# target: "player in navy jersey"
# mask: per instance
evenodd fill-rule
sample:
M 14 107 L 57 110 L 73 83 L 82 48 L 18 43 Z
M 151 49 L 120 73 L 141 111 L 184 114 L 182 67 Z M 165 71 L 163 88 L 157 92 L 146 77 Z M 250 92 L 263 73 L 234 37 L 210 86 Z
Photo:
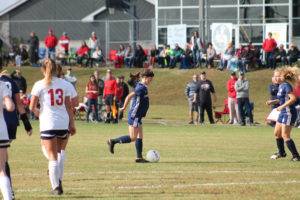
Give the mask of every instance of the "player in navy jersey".
M 32 128 L 27 116 L 25 109 L 20 100 L 19 90 L 17 85 L 16 84 L 12 79 L 7 77 L 4 71 L 0 77 L 0 81 L 3 81 L 9 90 L 10 94 L 11 97 L 15 105 L 15 107 L 14 111 L 10 112 L 4 110 L 4 116 L 8 131 L 10 143 L 12 143 L 12 141 L 16 139 L 17 128 L 19 125 L 18 112 L 23 123 L 26 131 L 29 136 L 32 134 Z M 11 183 L 10 172 L 10 168 L 8 162 L 8 158 L 6 158 L 5 169 Z M 2 61 L 0 58 L 0 73 L 2 70 Z
M 274 134 L 276 138 L 276 141 L 278 149 L 278 153 L 276 153 L 269 158 L 276 159 L 286 157 L 286 153 L 284 147 L 284 141 L 293 156 L 292 161 L 300 161 L 300 158 L 294 142 L 290 136 L 293 125 L 294 126 L 297 116 L 295 105 L 296 98 L 293 92 L 292 85 L 295 86 L 297 83 L 298 74 L 299 74 L 297 67 L 283 67 L 285 68 L 277 69 L 274 73 L 274 78 L 276 83 L 279 84 L 279 87 L 276 100 L 271 100 L 267 101 L 267 105 L 278 103 L 281 105 L 276 108 L 280 113 L 274 130 Z
M 145 69 L 141 75 L 141 81 L 137 83 L 135 90 L 127 96 L 125 100 L 124 105 L 120 110 L 122 113 L 126 108 L 131 99 L 133 98 L 133 103 L 128 114 L 128 119 L 129 129 L 130 135 L 126 135 L 115 139 L 111 139 L 107 141 L 109 148 L 109 150 L 113 155 L 114 151 L 114 145 L 118 143 L 129 143 L 135 141 L 135 144 L 137 153 L 137 157 L 136 162 L 139 163 L 149 162 L 143 158 L 142 154 L 143 144 L 143 137 L 142 118 L 145 117 L 149 107 L 149 99 L 147 85 L 151 84 L 154 74 L 150 69 Z

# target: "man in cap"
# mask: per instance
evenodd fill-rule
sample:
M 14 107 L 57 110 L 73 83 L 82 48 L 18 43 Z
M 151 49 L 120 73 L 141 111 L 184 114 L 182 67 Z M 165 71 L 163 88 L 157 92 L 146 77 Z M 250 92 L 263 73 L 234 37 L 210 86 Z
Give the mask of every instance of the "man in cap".
M 64 79 L 71 83 L 74 87 L 76 90 L 77 77 L 73 74 L 72 73 L 72 68 L 70 67 L 67 68 L 67 73 L 64 77 L 66 78 Z
M 51 29 L 49 29 L 48 32 L 49 33 L 46 37 L 44 41 L 46 48 L 47 46 L 48 52 L 48 58 L 56 57 L 55 56 L 55 48 L 58 42 L 57 39 L 57 37 L 53 34 L 53 30 Z
M 239 117 L 238 108 L 236 100 L 236 95 L 235 86 L 236 80 L 237 82 L 236 72 L 232 72 L 231 75 L 231 76 L 227 83 L 228 99 L 229 117 L 229 124 L 233 124 L 235 120 L 238 122 L 239 122 Z

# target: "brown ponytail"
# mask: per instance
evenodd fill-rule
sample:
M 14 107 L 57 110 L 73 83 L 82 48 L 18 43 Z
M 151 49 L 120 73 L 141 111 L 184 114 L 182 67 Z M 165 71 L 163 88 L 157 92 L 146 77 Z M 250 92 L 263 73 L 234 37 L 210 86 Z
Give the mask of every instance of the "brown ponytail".
M 52 81 L 52 77 L 55 76 L 56 76 L 57 72 L 57 68 L 55 62 L 51 59 L 45 59 L 42 65 L 42 69 L 43 67 L 45 71 L 44 73 L 45 79 L 45 86 L 47 86 L 51 85 Z

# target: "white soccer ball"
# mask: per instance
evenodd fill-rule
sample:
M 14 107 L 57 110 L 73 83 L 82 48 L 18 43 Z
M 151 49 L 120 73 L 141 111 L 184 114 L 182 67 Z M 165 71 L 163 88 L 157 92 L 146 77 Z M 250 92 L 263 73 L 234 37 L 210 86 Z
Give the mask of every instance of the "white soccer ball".
M 146 156 L 148 161 L 151 162 L 158 162 L 160 158 L 160 155 L 158 151 L 156 150 L 151 150 L 147 152 L 147 156 Z

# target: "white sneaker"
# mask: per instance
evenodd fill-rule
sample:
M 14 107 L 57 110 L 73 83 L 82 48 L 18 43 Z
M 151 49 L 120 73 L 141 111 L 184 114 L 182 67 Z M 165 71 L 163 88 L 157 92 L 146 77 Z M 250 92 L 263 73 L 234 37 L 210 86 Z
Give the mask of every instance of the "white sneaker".
M 276 153 L 272 155 L 271 154 L 270 159 L 278 160 L 277 159 L 281 158 L 286 157 L 286 153 L 282 154 L 278 153 Z

